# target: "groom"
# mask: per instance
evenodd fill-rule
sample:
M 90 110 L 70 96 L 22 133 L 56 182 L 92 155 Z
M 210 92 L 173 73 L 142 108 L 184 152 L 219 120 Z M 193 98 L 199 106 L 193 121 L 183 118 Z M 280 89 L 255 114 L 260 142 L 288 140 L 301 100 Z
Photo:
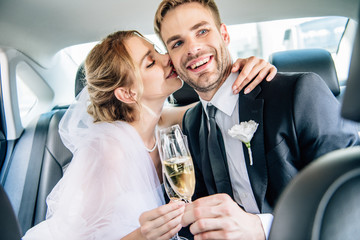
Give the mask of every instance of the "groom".
M 218 10 L 213 0 L 163 0 L 158 9 L 155 19 L 155 29 L 166 46 L 178 74 L 187 83 L 194 88 L 200 97 L 200 103 L 188 111 L 183 120 L 183 130 L 188 139 L 195 167 L 196 180 L 195 201 L 187 206 L 182 222 L 184 226 L 190 224 L 190 231 L 201 239 L 266 239 L 271 225 L 273 209 L 281 193 L 293 177 L 310 162 L 322 155 L 334 150 L 359 144 L 356 127 L 340 118 L 339 104 L 323 81 L 318 75 L 311 73 L 284 74 L 280 73 L 270 82 L 263 82 L 249 94 L 232 94 L 231 86 L 237 75 L 230 72 L 232 61 L 227 47 L 230 41 L 226 26 L 221 22 Z M 237 124 L 252 120 L 258 125 L 251 141 L 251 156 L 245 144 L 228 134 L 228 130 Z

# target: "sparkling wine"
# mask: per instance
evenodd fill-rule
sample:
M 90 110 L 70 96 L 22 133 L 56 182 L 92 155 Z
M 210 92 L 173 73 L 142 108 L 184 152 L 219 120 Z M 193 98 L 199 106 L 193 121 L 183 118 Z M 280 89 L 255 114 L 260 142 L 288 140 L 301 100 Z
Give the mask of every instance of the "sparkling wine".
M 191 156 L 184 156 L 182 157 L 172 158 L 164 161 L 164 165 L 165 169 L 164 170 L 167 177 L 173 190 L 186 200 L 190 201 L 192 196 L 194 192 L 195 184 L 195 179 L 194 168 L 192 162 Z
M 175 201 L 180 201 L 181 199 L 181 198 L 173 189 L 170 184 L 166 175 L 164 173 L 163 175 L 163 181 L 164 187 L 168 197 L 169 197 L 170 200 Z

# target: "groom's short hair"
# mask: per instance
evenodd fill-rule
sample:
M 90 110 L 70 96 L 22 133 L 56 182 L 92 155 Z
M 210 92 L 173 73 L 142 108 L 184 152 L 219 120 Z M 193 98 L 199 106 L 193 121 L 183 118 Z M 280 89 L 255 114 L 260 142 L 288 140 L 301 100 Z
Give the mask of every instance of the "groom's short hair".
M 154 30 L 157 35 L 161 38 L 161 33 L 160 35 L 162 21 L 166 14 L 171 10 L 183 4 L 190 3 L 198 3 L 207 8 L 211 11 L 212 15 L 213 15 L 214 21 L 218 28 L 220 29 L 221 21 L 221 20 L 218 8 L 214 0 L 163 0 L 158 7 L 158 8 L 155 15 L 154 24 Z

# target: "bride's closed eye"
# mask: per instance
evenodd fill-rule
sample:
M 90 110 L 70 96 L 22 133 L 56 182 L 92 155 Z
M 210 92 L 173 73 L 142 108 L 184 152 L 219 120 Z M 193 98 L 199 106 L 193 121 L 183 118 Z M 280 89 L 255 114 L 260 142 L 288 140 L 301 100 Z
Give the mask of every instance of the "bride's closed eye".
M 147 68 L 151 68 L 155 63 L 155 60 L 151 60 L 153 61 L 145 67 Z

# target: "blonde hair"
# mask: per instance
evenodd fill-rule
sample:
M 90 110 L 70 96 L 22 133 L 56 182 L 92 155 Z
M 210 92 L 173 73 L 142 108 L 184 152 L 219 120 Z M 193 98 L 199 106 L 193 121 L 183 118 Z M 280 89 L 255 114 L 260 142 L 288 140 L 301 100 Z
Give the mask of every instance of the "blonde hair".
M 117 99 L 113 91 L 119 87 L 130 88 L 136 86 L 142 86 L 142 82 L 140 78 L 140 73 L 138 68 L 134 63 L 125 45 L 125 41 L 131 37 L 136 36 L 142 36 L 138 31 L 119 31 L 109 35 L 93 48 L 88 55 L 85 61 L 85 71 L 89 95 L 90 97 L 90 104 L 88 107 L 88 113 L 93 116 L 95 122 L 109 122 L 119 120 L 130 122 L 135 121 L 137 116 L 136 108 L 136 104 L 127 104 Z
M 154 30 L 157 35 L 161 38 L 161 25 L 163 20 L 165 16 L 170 10 L 174 9 L 179 6 L 186 3 L 191 3 L 195 2 L 200 4 L 210 10 L 213 16 L 216 25 L 220 30 L 221 20 L 220 15 L 216 3 L 212 0 L 163 0 L 158 7 L 158 8 L 155 15 L 154 24 Z

